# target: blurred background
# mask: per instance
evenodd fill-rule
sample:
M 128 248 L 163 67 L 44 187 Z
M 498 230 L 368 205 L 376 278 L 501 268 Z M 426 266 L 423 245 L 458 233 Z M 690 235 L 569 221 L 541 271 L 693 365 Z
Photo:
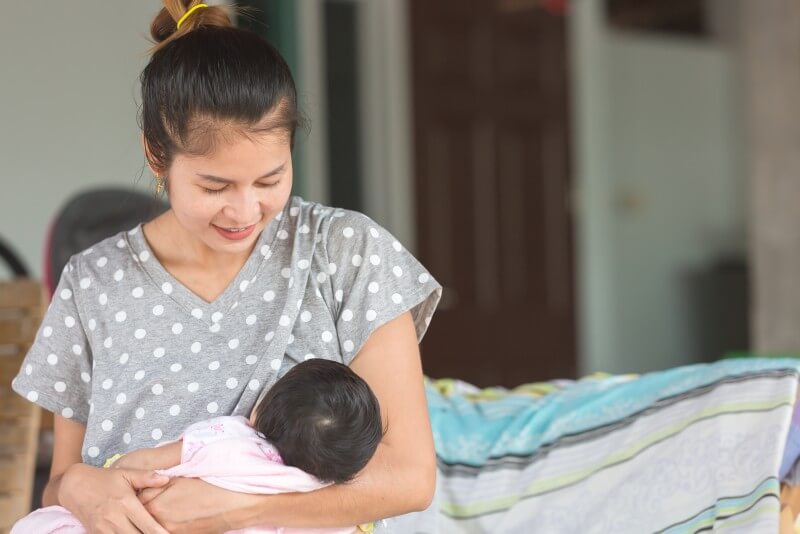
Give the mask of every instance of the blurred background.
M 643 372 L 753 351 L 790 352 L 796 348 L 800 301 L 793 293 L 800 267 L 800 229 L 795 225 L 800 136 L 797 99 L 800 89 L 800 5 L 788 0 L 267 0 L 238 3 L 259 9 L 254 19 L 240 23 L 266 36 L 282 51 L 296 75 L 302 108 L 313 124 L 296 149 L 296 194 L 324 203 L 363 211 L 392 231 L 445 286 L 444 299 L 422 346 L 426 374 L 436 377 L 453 376 L 482 385 L 505 385 L 596 372 Z M 36 279 L 45 274 L 49 224 L 75 194 L 109 186 L 130 188 L 154 197 L 154 181 L 145 168 L 136 117 L 139 100 L 138 75 L 146 61 L 148 25 L 161 4 L 157 0 L 118 2 L 88 0 L 78 3 L 10 3 L 0 18 L 0 162 L 0 237 Z M 12 278 L 12 269 L 0 265 L 0 278 Z

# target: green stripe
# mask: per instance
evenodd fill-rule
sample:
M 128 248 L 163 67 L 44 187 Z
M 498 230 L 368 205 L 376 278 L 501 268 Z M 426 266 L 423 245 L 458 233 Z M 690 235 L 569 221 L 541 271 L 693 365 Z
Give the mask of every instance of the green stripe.
M 791 396 L 783 396 L 774 400 L 758 402 L 735 402 L 707 408 L 694 414 L 682 422 L 676 423 L 660 431 L 655 432 L 627 448 L 608 457 L 596 467 L 583 469 L 572 473 L 534 482 L 523 494 L 498 497 L 486 501 L 464 504 L 447 502 L 440 505 L 440 511 L 451 517 L 464 519 L 474 516 L 499 512 L 509 508 L 522 499 L 532 497 L 580 482 L 597 473 L 614 465 L 631 460 L 642 451 L 681 432 L 690 426 L 702 420 L 737 412 L 754 412 L 769 411 L 787 405 L 791 406 L 795 399 Z

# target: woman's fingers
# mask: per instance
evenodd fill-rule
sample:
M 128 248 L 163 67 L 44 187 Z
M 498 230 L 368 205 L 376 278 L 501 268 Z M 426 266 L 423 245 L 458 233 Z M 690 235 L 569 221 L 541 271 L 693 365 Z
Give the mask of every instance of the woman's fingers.
M 142 505 L 147 505 L 151 501 L 161 494 L 167 487 L 160 487 L 158 488 L 147 488 L 139 492 L 138 497 Z
M 138 500 L 134 499 L 131 503 L 127 513 L 132 528 L 131 533 L 136 534 L 142 533 L 145 534 L 169 534 L 169 532 L 156 521 Z
M 130 484 L 135 490 L 142 490 L 148 488 L 157 488 L 166 485 L 169 481 L 169 477 L 157 473 L 153 471 L 134 470 L 130 469 L 127 470 L 123 470 L 123 475 Z

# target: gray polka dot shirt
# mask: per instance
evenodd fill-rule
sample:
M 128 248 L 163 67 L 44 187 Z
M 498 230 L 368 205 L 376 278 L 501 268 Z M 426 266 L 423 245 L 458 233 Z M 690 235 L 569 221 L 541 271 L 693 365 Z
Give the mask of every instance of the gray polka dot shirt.
M 349 364 L 375 328 L 411 309 L 419 340 L 424 334 L 441 295 L 441 286 L 390 233 L 361 213 L 328 207 L 292 197 L 279 215 L 265 228 L 246 263 L 230 285 L 212 302 L 206 302 L 173 278 L 155 258 L 139 226 L 103 241 L 70 258 L 36 338 L 11 386 L 17 393 L 51 411 L 87 425 L 82 452 L 83 462 L 100 467 L 109 456 L 175 439 L 191 424 L 213 416 L 230 415 L 248 416 L 256 403 L 278 378 L 296 364 L 310 358 L 324 358 Z

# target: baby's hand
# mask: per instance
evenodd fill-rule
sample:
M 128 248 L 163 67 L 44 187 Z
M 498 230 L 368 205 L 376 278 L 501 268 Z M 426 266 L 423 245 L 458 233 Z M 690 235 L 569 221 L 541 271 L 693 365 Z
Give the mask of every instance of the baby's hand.
M 112 464 L 110 468 L 123 469 L 133 469 L 148 470 L 167 469 L 180 464 L 181 458 L 181 450 L 182 442 L 178 441 L 167 445 L 151 448 L 144 448 L 133 451 L 124 455 Z

